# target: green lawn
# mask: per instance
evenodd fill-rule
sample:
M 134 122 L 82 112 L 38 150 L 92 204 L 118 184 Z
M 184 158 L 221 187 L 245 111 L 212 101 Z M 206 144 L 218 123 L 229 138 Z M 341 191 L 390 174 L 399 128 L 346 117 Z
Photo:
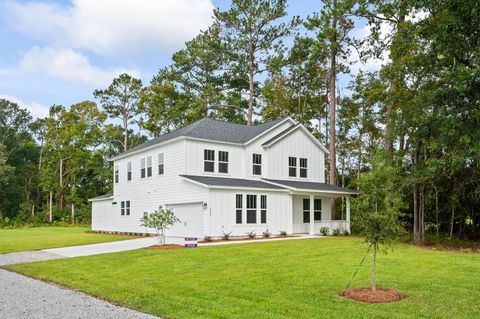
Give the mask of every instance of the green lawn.
M 407 299 L 396 303 L 384 304 L 364 304 L 339 297 L 338 293 L 345 287 L 366 249 L 360 238 L 338 238 L 296 240 L 171 250 L 142 250 L 11 266 L 7 268 L 27 275 L 75 288 L 134 309 L 168 318 L 276 318 L 480 318 L 480 254 L 460 254 L 430 251 L 403 244 L 398 245 L 386 255 L 381 254 L 378 259 L 378 286 L 396 288 L 409 295 Z M 353 285 L 358 286 L 370 285 L 370 275 L 369 261 L 360 271 Z
M 37 250 L 41 249 L 90 244 L 115 241 L 128 239 L 130 237 L 124 236 L 87 233 L 88 228 L 74 227 L 39 227 L 35 228 L 27 228 L 0 230 L 0 254 L 13 252 L 33 250 Z

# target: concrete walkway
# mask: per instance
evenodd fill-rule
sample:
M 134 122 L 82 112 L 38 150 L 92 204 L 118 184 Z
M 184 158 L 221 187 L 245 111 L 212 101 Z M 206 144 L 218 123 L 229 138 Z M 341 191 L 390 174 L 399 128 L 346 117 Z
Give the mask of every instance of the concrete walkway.
M 0 318 L 31 319 L 67 318 L 84 319 L 89 319 L 93 318 L 100 319 L 159 319 L 157 317 L 115 305 L 105 301 L 87 295 L 83 293 L 29 278 L 25 276 L 0 269 Z

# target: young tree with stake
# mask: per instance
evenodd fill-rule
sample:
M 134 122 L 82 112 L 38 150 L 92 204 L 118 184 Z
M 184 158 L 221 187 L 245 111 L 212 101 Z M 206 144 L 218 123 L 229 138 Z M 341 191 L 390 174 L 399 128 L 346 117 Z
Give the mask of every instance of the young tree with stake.
M 370 244 L 373 249 L 372 278 L 372 290 L 376 290 L 376 270 L 377 252 L 380 245 L 388 246 L 403 233 L 403 229 L 399 220 L 400 211 L 403 207 L 403 202 L 401 196 L 398 170 L 392 166 L 386 165 L 385 158 L 379 161 L 377 160 L 372 171 L 363 175 L 360 180 L 360 190 L 361 194 L 357 200 L 357 205 L 356 224 L 360 229 L 360 233 L 365 237 L 365 241 Z

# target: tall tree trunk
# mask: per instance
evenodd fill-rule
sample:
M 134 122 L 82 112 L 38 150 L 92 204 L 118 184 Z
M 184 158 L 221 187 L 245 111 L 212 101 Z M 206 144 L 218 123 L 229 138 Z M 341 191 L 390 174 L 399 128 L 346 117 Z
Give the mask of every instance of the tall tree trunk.
M 376 264 L 377 246 L 377 242 L 374 242 L 373 247 L 373 255 L 372 272 L 372 290 L 376 291 Z
M 123 119 L 124 135 L 124 151 L 125 153 L 128 149 L 128 118 L 125 114 Z
M 43 162 L 44 143 L 44 140 L 42 136 L 40 144 L 40 149 L 38 167 L 38 174 L 40 175 L 42 170 Z M 37 204 L 40 204 L 41 194 L 41 192 L 40 183 L 37 183 L 37 192 L 36 197 Z
M 59 169 L 59 187 L 58 202 L 60 210 L 61 212 L 63 209 L 63 191 L 64 193 L 63 186 L 63 157 L 60 158 Z
M 71 205 L 71 223 L 74 224 L 75 222 L 75 207 L 73 202 Z
M 249 99 L 248 103 L 247 122 L 248 125 L 252 125 L 253 113 L 254 89 L 254 58 L 253 45 L 252 40 L 253 42 L 252 36 L 253 35 L 249 34 Z
M 393 157 L 393 137 L 392 135 L 393 113 L 396 107 L 394 103 L 387 103 L 385 132 L 384 130 L 385 138 L 384 136 L 385 143 L 384 147 L 388 163 L 392 165 Z M 401 40 L 399 36 L 399 31 L 405 21 L 405 15 L 401 14 L 398 18 L 396 26 L 396 33 L 394 37 L 392 42 L 394 43 Z M 392 64 L 396 64 L 406 52 L 401 52 L 391 51 L 390 56 Z M 394 96 L 398 92 L 400 85 L 400 81 L 397 79 L 392 82 L 391 91 Z
M 452 239 L 453 235 L 454 224 L 455 212 L 455 203 L 453 199 L 452 200 L 451 218 L 450 233 L 450 239 Z
M 337 37 L 336 31 L 337 29 L 337 17 L 333 15 L 331 27 L 334 31 L 330 40 L 331 49 L 330 56 L 329 85 L 329 127 L 330 139 L 329 150 L 330 154 L 329 159 L 330 159 L 329 174 L 329 183 L 332 185 L 336 185 L 336 121 L 336 77 Z M 331 204 L 331 217 L 334 221 L 336 218 L 336 202 L 332 197 Z M 334 8 L 336 5 L 336 1 L 334 0 L 333 1 Z
M 50 190 L 49 203 L 49 223 L 51 224 L 53 220 L 52 209 L 53 192 L 51 191 Z

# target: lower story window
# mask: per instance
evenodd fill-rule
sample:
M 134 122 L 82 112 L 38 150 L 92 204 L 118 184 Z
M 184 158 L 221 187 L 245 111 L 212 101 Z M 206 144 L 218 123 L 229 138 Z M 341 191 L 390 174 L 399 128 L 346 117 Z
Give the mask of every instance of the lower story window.
M 260 200 L 261 198 L 261 206 L 260 204 L 261 212 L 260 221 L 262 224 L 266 224 L 267 222 L 267 196 L 265 195 L 261 195 Z
M 314 199 L 314 220 L 317 221 L 321 221 L 321 199 Z
M 236 224 L 242 224 L 242 219 L 243 211 L 242 206 L 243 208 L 243 195 L 241 194 L 236 194 Z
M 304 198 L 303 201 L 303 222 L 305 223 L 309 223 L 310 221 L 310 199 L 308 198 Z
M 130 201 L 121 201 L 121 214 L 122 216 L 126 215 L 129 216 L 130 214 Z
M 247 218 L 246 222 L 249 224 L 253 224 L 257 223 L 257 195 L 247 195 Z

